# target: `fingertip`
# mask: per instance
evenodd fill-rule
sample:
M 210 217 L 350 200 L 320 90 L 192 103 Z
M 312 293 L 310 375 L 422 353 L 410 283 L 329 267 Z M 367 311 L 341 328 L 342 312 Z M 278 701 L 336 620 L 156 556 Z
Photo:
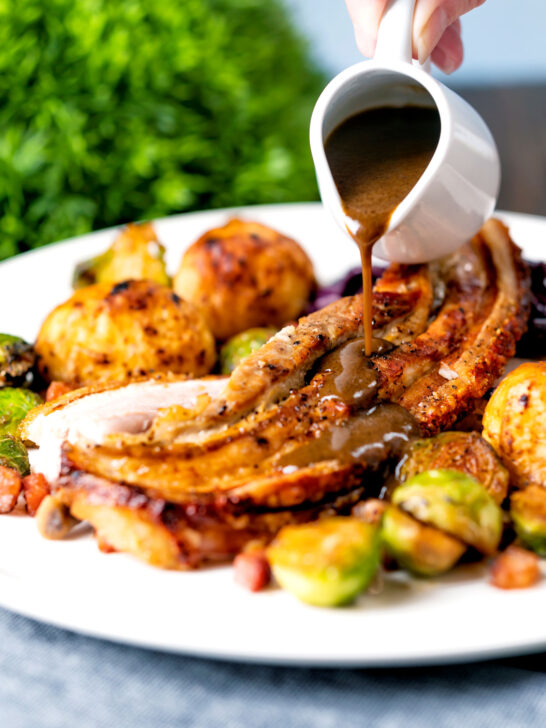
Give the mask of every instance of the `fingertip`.
M 432 52 L 431 59 L 444 73 L 448 74 L 452 73 L 460 67 L 463 61 L 464 55 L 464 50 L 460 30 L 460 24 L 454 23 L 446 29 L 439 42 Z

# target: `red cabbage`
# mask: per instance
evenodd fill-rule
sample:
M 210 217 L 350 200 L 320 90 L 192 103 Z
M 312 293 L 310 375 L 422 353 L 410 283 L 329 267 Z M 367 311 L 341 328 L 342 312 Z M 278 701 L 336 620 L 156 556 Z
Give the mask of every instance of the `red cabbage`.
M 528 331 L 518 343 L 516 353 L 517 356 L 525 358 L 536 358 L 546 355 L 546 263 L 542 262 L 527 262 L 531 270 L 531 310 L 529 320 Z

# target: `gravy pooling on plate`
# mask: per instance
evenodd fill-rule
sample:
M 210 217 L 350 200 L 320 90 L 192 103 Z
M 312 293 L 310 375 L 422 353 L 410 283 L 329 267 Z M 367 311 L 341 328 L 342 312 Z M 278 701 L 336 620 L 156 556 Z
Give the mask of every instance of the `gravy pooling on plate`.
M 348 118 L 330 134 L 325 145 L 326 156 L 346 214 L 359 223 L 358 231 L 352 235 L 360 249 L 363 275 L 363 307 L 365 350 L 368 357 L 372 352 L 372 288 L 371 265 L 372 245 L 385 233 L 393 212 L 415 185 L 428 165 L 435 151 L 440 134 L 440 119 L 437 109 L 415 106 L 384 107 L 367 110 Z

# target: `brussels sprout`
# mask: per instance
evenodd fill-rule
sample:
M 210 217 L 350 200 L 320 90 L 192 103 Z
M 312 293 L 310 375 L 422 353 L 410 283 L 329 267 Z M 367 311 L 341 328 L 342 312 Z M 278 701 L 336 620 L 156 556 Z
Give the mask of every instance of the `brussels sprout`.
M 18 439 L 9 435 L 3 434 L 0 437 L 0 465 L 16 469 L 23 477 L 30 472 L 27 451 L 22 442 Z
M 399 465 L 397 474 L 400 481 L 404 482 L 416 474 L 427 470 L 448 469 L 463 472 L 479 481 L 499 505 L 507 495 L 509 480 L 509 474 L 491 446 L 477 432 L 466 432 L 450 431 L 430 438 L 413 441 L 407 449 L 406 455 Z
M 222 347 L 220 351 L 220 365 L 222 374 L 229 374 L 246 358 L 251 354 L 259 349 L 276 333 L 276 329 L 272 328 L 252 328 L 238 334 L 229 339 Z
M 380 548 L 379 527 L 351 517 L 331 517 L 304 525 L 288 526 L 282 529 L 267 551 L 267 555 L 275 577 L 281 586 L 304 602 L 317 606 L 336 606 L 351 602 L 369 585 L 378 568 L 380 559 Z
M 19 337 L 7 334 L 0 334 L 0 387 L 9 386 L 22 384 L 28 381 L 31 377 L 36 358 L 35 352 L 33 346 Z
M 390 505 L 384 514 L 382 524 L 382 540 L 387 552 L 397 560 L 400 565 L 418 575 L 423 576 L 434 576 L 445 572 L 452 568 L 461 557 L 466 549 L 465 545 L 456 539 L 433 527 L 428 526 L 421 523 L 395 506 Z
M 546 488 L 536 485 L 531 485 L 523 490 L 514 492 L 510 502 L 510 514 L 518 537 L 524 544 L 542 556 L 546 556 Z
M 97 283 L 118 283 L 129 279 L 140 280 L 144 279 L 153 281 L 163 285 L 170 285 L 170 280 L 166 272 L 166 268 L 164 259 L 165 249 L 158 241 L 152 224 L 128 224 L 118 236 L 110 248 L 103 253 L 81 263 L 76 266 L 73 277 L 73 287 L 77 289 Z
M 19 424 L 30 410 L 42 403 L 41 397 L 37 394 L 29 390 L 17 388 L 6 387 L 0 390 L 0 435 L 7 434 L 16 437 Z
M 392 497 L 393 503 L 412 515 L 418 520 L 443 530 L 467 544 L 486 554 L 493 553 L 498 546 L 502 533 L 503 518 L 501 509 L 478 481 L 463 473 L 451 470 L 430 470 L 414 476 L 395 490 Z

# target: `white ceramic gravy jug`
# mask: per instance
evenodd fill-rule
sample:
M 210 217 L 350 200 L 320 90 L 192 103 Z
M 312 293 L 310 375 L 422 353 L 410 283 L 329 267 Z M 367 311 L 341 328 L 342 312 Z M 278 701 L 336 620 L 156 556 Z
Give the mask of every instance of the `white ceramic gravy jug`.
M 335 77 L 326 87 L 317 101 L 310 123 L 310 143 L 322 201 L 344 231 L 356 232 L 359 223 L 346 216 L 326 158 L 324 145 L 331 132 L 349 117 L 370 108 L 411 105 L 436 107 L 439 113 L 441 128 L 438 144 L 430 163 L 416 185 L 393 212 L 387 231 L 374 246 L 374 255 L 386 260 L 404 263 L 418 263 L 435 259 L 451 252 L 470 239 L 493 212 L 500 183 L 500 164 L 495 142 L 484 121 L 470 105 L 412 61 L 411 32 L 415 0 L 391 0 L 381 22 L 374 59 L 351 66 Z

